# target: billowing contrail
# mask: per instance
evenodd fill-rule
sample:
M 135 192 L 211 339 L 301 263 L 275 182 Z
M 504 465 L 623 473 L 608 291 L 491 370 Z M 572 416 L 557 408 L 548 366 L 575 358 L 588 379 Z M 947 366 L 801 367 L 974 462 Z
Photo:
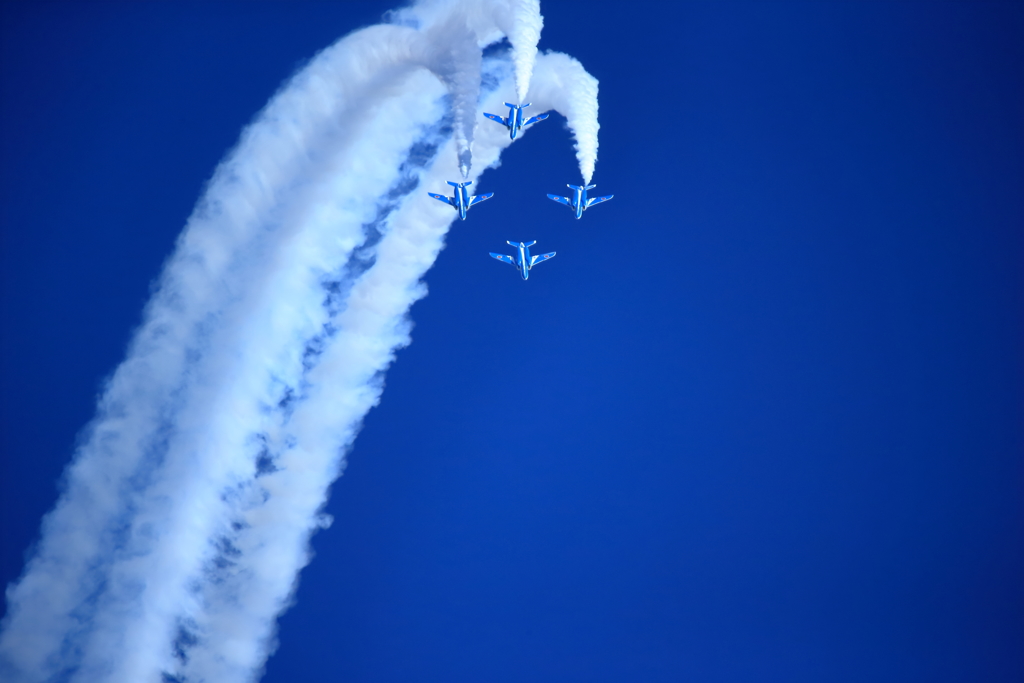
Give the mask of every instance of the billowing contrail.
M 288 606 L 300 569 L 309 561 L 308 538 L 328 522 L 319 511 L 367 412 L 379 400 L 383 374 L 398 348 L 409 342 L 408 308 L 427 291 L 421 280 L 436 258 L 454 213 L 424 193 L 448 180 L 495 164 L 509 137 L 500 126 L 474 127 L 482 109 L 494 108 L 521 84 L 518 56 L 525 46 L 483 60 L 480 49 L 509 35 L 509 17 L 530 9 L 540 23 L 538 3 L 507 0 L 485 2 L 429 0 L 391 15 L 391 23 L 360 30 L 322 52 L 281 89 L 222 162 L 178 241 L 124 361 L 106 385 L 97 412 L 65 474 L 62 497 L 43 521 L 40 541 L 21 578 L 7 589 L 8 612 L 0 634 L 0 679 L 7 681 L 251 681 L 273 650 L 276 617 Z M 536 59 L 537 102 L 562 111 L 575 135 L 583 174 L 592 174 L 596 151 L 596 84 L 572 58 L 550 53 Z M 500 85 L 480 102 L 482 71 Z M 591 79 L 593 88 L 557 88 Z
M 566 117 L 567 123 L 575 138 L 576 155 L 584 182 L 590 185 L 597 159 L 598 139 L 598 81 L 586 71 L 576 59 L 562 53 L 550 52 L 539 56 L 535 65 L 531 95 L 540 110 L 555 109 Z
M 510 4 L 511 12 L 511 21 L 506 31 L 511 46 L 518 103 L 524 103 L 528 96 L 537 53 L 537 46 L 543 25 L 543 19 L 540 13 L 539 0 L 512 0 Z

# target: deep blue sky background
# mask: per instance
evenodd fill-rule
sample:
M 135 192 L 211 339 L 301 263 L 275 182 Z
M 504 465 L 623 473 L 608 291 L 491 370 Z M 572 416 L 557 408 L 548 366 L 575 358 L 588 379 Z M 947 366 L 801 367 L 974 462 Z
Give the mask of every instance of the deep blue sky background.
M 303 573 L 296 606 L 281 619 L 280 650 L 269 662 L 266 681 L 1024 681 L 1024 62 L 1024 11 L 1019 3 L 607 3 L 547 2 L 541 47 L 575 55 L 601 82 L 601 148 L 595 183 L 617 197 L 579 221 L 543 196 L 579 179 L 568 135 L 555 116 L 515 144 L 481 186 L 497 195 L 455 228 L 428 281 L 431 295 L 414 307 L 414 341 L 390 371 L 382 404 L 371 413 L 328 506 L 336 524 L 315 538 L 317 558 Z M 377 20 L 392 3 L 7 2 L 0 6 L 0 533 L 0 581 L 15 579 L 105 376 L 119 363 L 153 281 L 212 169 L 285 77 L 340 35 Z M 560 254 L 526 282 L 485 256 L 509 239 L 533 239 Z

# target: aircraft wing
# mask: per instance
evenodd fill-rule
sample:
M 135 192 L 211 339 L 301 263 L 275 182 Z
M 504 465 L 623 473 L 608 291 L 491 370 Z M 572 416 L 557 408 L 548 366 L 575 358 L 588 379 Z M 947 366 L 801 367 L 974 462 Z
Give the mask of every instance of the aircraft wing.
M 490 256 L 498 260 L 514 266 L 516 265 L 512 257 L 507 255 L 500 254 L 491 252 Z
M 531 260 L 531 268 L 537 264 L 552 258 L 556 255 L 556 252 L 552 252 L 544 254 L 533 256 Z
M 529 119 L 523 124 L 524 126 L 547 119 L 550 115 L 546 113 L 540 114 Z
M 604 196 L 593 198 L 588 199 L 586 206 L 589 207 L 612 199 L 614 195 L 610 195 L 608 196 Z
M 484 113 L 483 115 L 488 118 L 492 120 L 500 123 L 505 126 L 509 125 L 507 119 L 500 116 L 488 113 Z
M 493 197 L 494 193 L 489 193 L 478 195 L 473 197 L 469 203 L 469 207 L 475 205 L 492 197 Z
M 548 198 L 567 206 L 572 207 L 572 202 L 567 198 L 551 194 L 547 194 Z
M 455 206 L 454 200 L 444 195 L 437 194 L 433 193 L 428 193 L 429 196 L 440 201 L 442 201 L 452 206 Z

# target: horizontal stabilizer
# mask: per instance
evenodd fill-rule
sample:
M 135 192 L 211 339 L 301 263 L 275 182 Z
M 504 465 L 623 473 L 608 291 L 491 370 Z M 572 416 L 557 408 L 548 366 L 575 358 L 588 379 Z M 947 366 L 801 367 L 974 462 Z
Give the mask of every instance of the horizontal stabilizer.
M 450 181 L 446 181 L 447 183 L 448 184 L 456 188 L 470 185 L 474 182 L 472 181 L 467 181 L 463 183 L 461 183 Z
M 489 255 L 494 258 L 505 263 L 515 266 L 516 265 L 512 257 L 507 255 L 500 254 L 491 252 Z
M 593 198 L 588 199 L 586 205 L 589 209 L 589 207 L 612 199 L 614 195 L 608 195 L 610 196 L 605 196 Z
M 561 204 L 571 207 L 571 202 L 568 198 L 550 194 L 548 194 L 547 197 Z
M 584 189 L 589 190 L 596 188 L 596 185 L 589 185 L 584 188 Z
M 450 205 L 455 206 L 454 201 L 450 198 L 443 195 L 432 193 L 428 193 L 429 196 L 440 201 L 442 201 Z
M 494 196 L 494 192 L 488 193 L 476 196 L 471 199 L 469 206 L 473 206 Z

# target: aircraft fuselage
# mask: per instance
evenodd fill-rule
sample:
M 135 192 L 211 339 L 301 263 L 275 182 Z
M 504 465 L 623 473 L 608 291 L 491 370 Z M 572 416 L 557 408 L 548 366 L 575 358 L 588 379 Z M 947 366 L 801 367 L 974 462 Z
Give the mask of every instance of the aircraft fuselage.
M 457 210 L 461 219 L 466 220 L 469 203 L 469 198 L 467 188 L 463 183 L 454 188 L 454 197 Z
M 581 219 L 581 218 L 586 207 L 586 198 L 587 188 L 580 186 L 576 186 L 573 191 L 572 204 L 576 219 Z
M 529 247 L 524 243 L 520 242 L 518 245 L 517 264 L 520 270 L 521 275 L 524 280 L 527 280 L 529 276 L 531 257 Z
M 522 107 L 510 107 L 508 119 L 510 132 L 510 139 L 515 140 L 519 131 L 523 128 L 523 114 Z

